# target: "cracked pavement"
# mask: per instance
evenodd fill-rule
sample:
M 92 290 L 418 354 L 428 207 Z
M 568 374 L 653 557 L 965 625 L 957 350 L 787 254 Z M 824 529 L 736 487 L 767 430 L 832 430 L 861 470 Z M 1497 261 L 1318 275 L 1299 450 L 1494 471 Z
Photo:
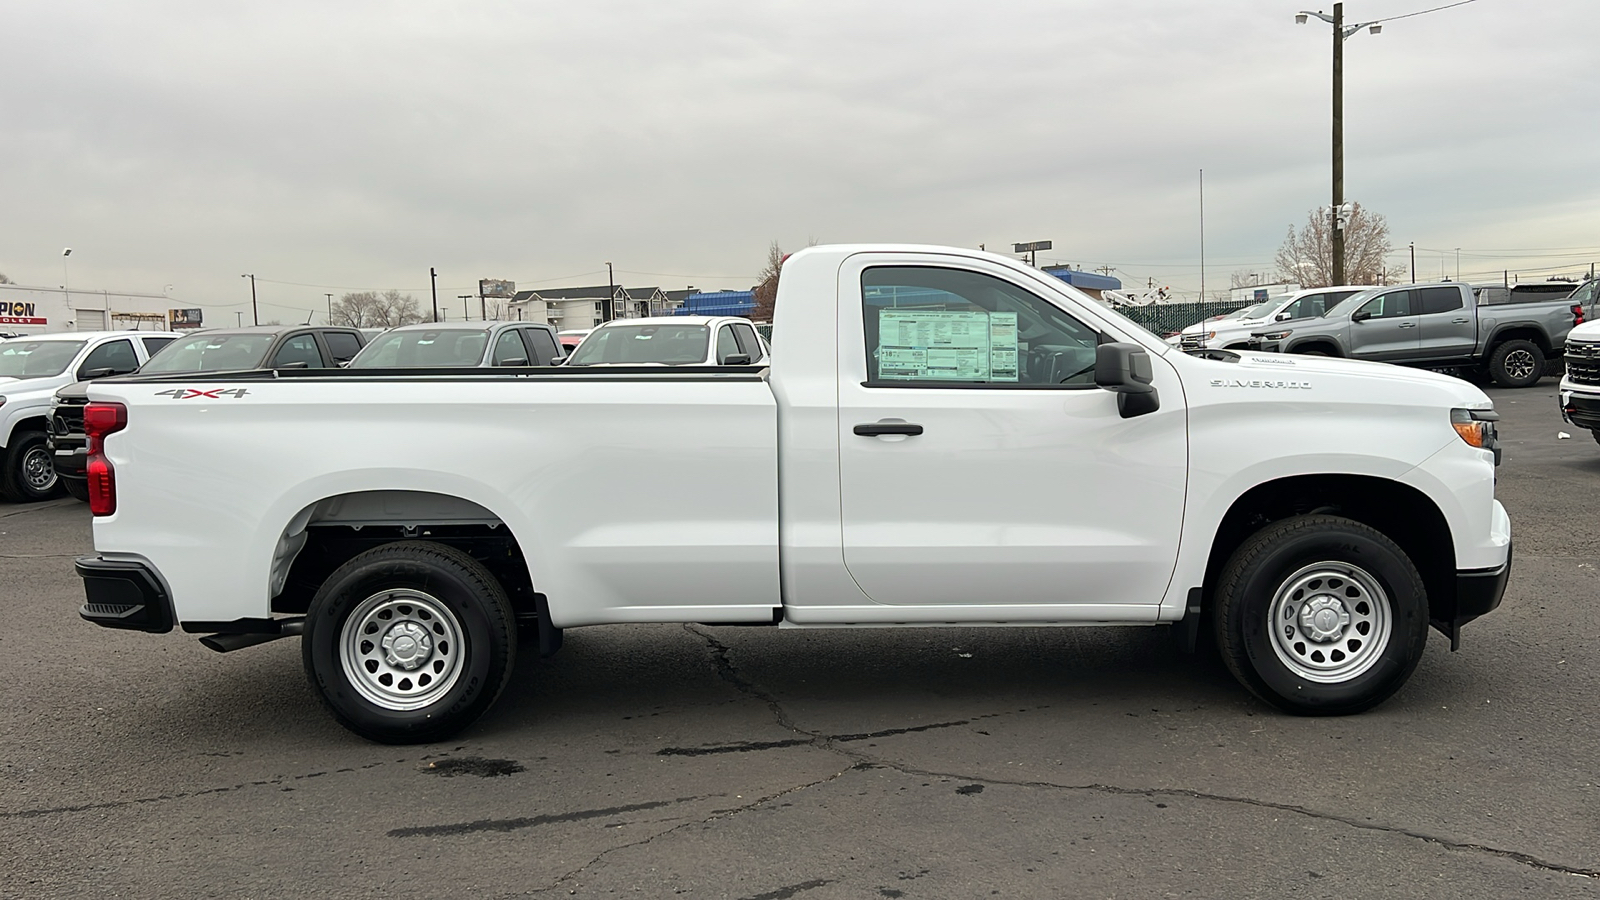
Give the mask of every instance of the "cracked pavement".
M 522 658 L 506 694 L 483 722 L 448 744 L 391 748 L 365 743 L 334 725 L 308 690 L 292 640 L 217 656 L 186 635 L 152 636 L 99 630 L 76 619 L 80 593 L 67 558 L 90 547 L 87 509 L 73 502 L 0 507 L 0 597 L 9 627 L 0 631 L 0 667 L 15 699 L 0 710 L 0 825 L 7 833 L 0 898 L 322 895 L 349 897 L 680 896 L 760 900 L 878 897 L 1325 897 L 1600 896 L 1600 743 L 1595 714 L 1600 688 L 1600 617 L 1595 608 L 1600 513 L 1589 499 L 1600 476 L 1600 449 L 1582 432 L 1563 442 L 1549 382 L 1529 391 L 1494 391 L 1507 450 L 1499 491 L 1513 518 L 1518 560 L 1503 609 L 1468 627 L 1459 654 L 1435 633 L 1414 678 L 1396 698 L 1366 715 L 1339 719 L 1286 718 L 1250 699 L 1211 656 L 1185 657 L 1161 629 L 908 629 L 815 631 L 664 625 L 575 629 L 555 659 Z

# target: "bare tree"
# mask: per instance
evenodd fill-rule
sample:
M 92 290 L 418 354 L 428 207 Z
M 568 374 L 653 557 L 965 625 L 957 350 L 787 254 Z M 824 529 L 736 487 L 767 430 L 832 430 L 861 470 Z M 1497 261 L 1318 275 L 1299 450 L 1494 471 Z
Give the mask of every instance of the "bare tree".
M 1350 218 L 1344 230 L 1345 250 L 1345 283 L 1361 285 L 1391 283 L 1404 280 L 1404 267 L 1387 265 L 1386 258 L 1392 249 L 1387 221 L 1383 215 L 1368 211 L 1358 202 L 1353 202 Z M 1275 256 L 1279 279 L 1309 288 L 1329 286 L 1332 282 L 1332 258 L 1331 223 L 1325 210 L 1311 210 L 1304 226 L 1298 231 L 1292 225 Z
M 0 284 L 10 284 L 15 283 L 3 273 L 0 273 Z
M 778 286 L 782 265 L 789 255 L 783 251 L 775 239 L 770 245 L 766 264 L 759 276 L 759 282 L 753 289 L 755 303 L 750 316 L 752 320 L 759 322 L 772 322 Z M 817 246 L 818 240 L 813 238 L 808 241 L 807 246 Z
M 423 321 L 418 300 L 408 295 L 392 289 L 381 293 L 370 291 L 346 293 L 332 307 L 332 319 L 334 323 L 354 327 L 379 327 L 386 328 L 415 323 Z

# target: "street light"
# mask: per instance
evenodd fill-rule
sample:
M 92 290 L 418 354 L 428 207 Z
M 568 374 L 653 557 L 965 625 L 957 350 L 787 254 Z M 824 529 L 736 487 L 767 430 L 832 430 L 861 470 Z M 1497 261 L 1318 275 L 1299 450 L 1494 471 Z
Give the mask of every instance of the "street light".
M 1338 217 L 1339 211 L 1344 211 L 1343 158 L 1343 120 L 1342 47 L 1344 40 L 1365 28 L 1372 34 L 1381 34 L 1382 22 L 1411 17 L 1467 4 L 1476 0 L 1459 0 L 1442 6 L 1376 20 L 1344 25 L 1343 3 L 1335 3 L 1332 17 L 1318 11 L 1303 10 L 1295 15 L 1296 24 L 1307 24 L 1310 17 L 1315 17 L 1333 26 L 1332 85 L 1332 184 L 1333 201 L 1331 213 L 1335 216 L 1331 223 L 1332 239 L 1332 280 L 1334 284 L 1344 284 L 1344 223 Z
M 251 283 L 253 325 L 259 325 L 259 316 L 257 306 L 255 280 L 256 276 L 253 274 L 242 274 L 241 278 L 249 278 Z
M 614 312 L 614 305 L 616 292 L 613 269 L 613 264 L 607 260 L 606 264 L 608 271 L 608 296 L 605 304 L 603 308 L 602 321 L 609 321 L 613 318 Z

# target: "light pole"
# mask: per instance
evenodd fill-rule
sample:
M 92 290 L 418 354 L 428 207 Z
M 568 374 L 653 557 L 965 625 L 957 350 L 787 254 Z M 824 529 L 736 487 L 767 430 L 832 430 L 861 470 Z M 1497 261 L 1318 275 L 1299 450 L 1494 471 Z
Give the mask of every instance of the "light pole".
M 333 293 L 325 293 L 325 297 L 327 298 L 328 310 L 328 324 L 332 326 L 332 307 Z
M 1343 42 L 1365 26 L 1374 34 L 1381 33 L 1381 25 L 1376 22 L 1344 25 L 1343 2 L 1334 4 L 1334 11 L 1331 17 L 1319 12 L 1302 11 L 1294 17 L 1297 23 L 1305 25 L 1311 15 L 1333 25 L 1332 76 L 1332 204 L 1330 225 L 1332 250 L 1332 284 L 1345 284 L 1344 216 L 1348 215 L 1344 210 L 1343 131 Z
M 603 308 L 602 321 L 610 321 L 613 317 L 614 309 L 613 309 L 616 291 L 614 279 L 613 266 L 611 262 L 607 260 L 606 264 L 608 271 L 608 296 L 605 304 Z
M 257 305 L 255 281 L 256 276 L 253 274 L 243 274 L 241 277 L 250 279 L 251 284 L 253 325 L 259 325 L 259 317 Z
M 1344 284 L 1344 230 L 1352 211 L 1344 205 L 1343 162 L 1343 106 L 1342 45 L 1347 38 L 1365 28 L 1372 34 L 1382 33 L 1382 23 L 1438 11 L 1475 2 L 1475 0 L 1460 0 L 1445 5 L 1416 12 L 1348 25 L 1344 25 L 1343 2 L 1335 3 L 1332 17 L 1318 11 L 1303 10 L 1294 16 L 1297 24 L 1306 24 L 1309 17 L 1315 17 L 1333 26 L 1332 79 L 1332 184 L 1333 204 L 1331 209 L 1332 279 L 1334 284 Z
M 469 320 L 468 302 L 474 296 L 470 294 L 468 295 L 458 295 L 458 299 L 463 299 L 463 320 L 465 321 Z
M 430 272 L 433 312 L 433 321 L 437 322 L 439 317 L 438 310 L 437 285 L 437 277 L 435 267 L 430 267 Z
M 67 300 L 67 305 L 70 309 L 70 283 L 67 259 L 72 254 L 72 249 L 69 247 L 64 249 L 62 253 L 63 263 L 63 290 Z

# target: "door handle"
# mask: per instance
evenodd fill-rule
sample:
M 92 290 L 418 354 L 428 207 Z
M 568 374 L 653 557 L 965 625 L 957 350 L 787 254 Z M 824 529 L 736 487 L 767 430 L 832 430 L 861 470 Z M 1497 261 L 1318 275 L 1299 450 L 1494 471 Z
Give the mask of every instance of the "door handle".
M 1417 327 L 1417 322 L 1403 322 L 1399 323 L 1397 327 L 1403 329 L 1408 328 L 1412 328 Z
M 1468 318 L 1456 318 L 1451 320 L 1453 324 L 1469 324 L 1472 320 Z
M 924 430 L 922 425 L 902 422 L 878 422 L 854 425 L 853 434 L 864 436 L 895 435 L 921 435 Z

